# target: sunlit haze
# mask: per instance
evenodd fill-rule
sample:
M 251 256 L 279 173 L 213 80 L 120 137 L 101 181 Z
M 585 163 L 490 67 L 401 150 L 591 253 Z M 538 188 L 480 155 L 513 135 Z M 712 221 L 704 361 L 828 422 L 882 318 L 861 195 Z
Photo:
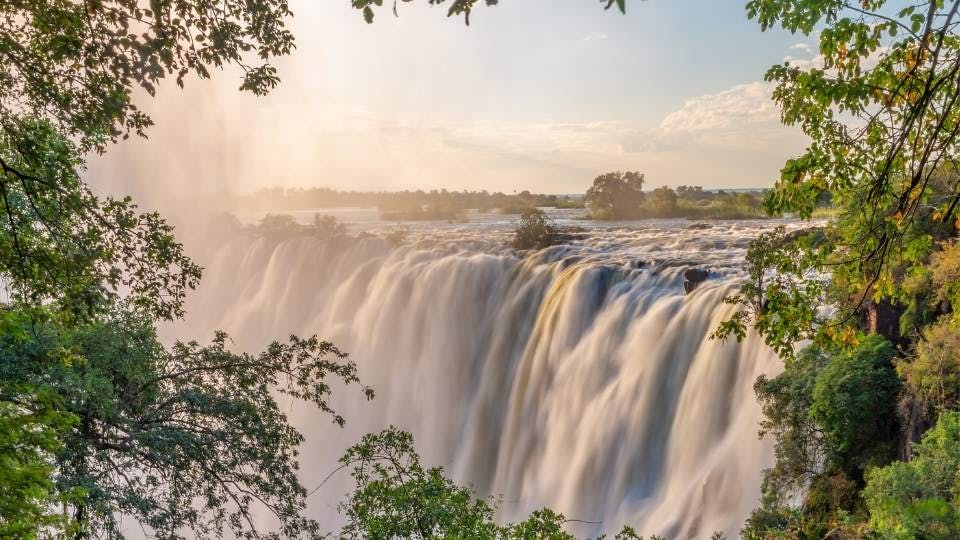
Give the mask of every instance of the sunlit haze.
M 626 15 L 600 9 L 591 1 L 514 0 L 476 10 L 468 28 L 457 18 L 446 19 L 445 8 L 401 4 L 399 19 L 384 8 L 371 26 L 346 1 L 294 1 L 291 25 L 298 42 L 294 55 L 278 60 L 282 84 L 265 99 L 236 92 L 240 77 L 232 71 L 205 81 L 189 80 L 184 91 L 169 83 L 160 88 L 157 99 L 140 101 L 156 122 L 147 140 L 131 140 L 111 149 L 104 158 L 92 160 L 86 177 L 104 189 L 140 195 L 177 195 L 186 186 L 204 191 L 244 193 L 268 186 L 318 186 L 352 190 L 453 189 L 582 193 L 598 173 L 619 168 L 645 172 L 650 186 L 693 184 L 709 187 L 770 187 L 786 157 L 804 149 L 804 139 L 797 129 L 782 127 L 763 75 L 767 67 L 788 57 L 809 59 L 809 42 L 783 32 L 763 32 L 745 17 L 741 3 L 710 0 L 632 3 Z

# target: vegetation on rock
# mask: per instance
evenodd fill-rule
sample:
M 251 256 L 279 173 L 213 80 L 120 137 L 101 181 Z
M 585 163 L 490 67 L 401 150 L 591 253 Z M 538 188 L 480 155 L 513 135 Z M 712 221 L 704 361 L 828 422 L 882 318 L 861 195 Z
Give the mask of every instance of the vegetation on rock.
M 536 208 L 523 210 L 519 218 L 512 242 L 513 247 L 519 249 L 540 249 L 551 246 L 558 242 L 560 237 L 557 229 L 543 211 Z

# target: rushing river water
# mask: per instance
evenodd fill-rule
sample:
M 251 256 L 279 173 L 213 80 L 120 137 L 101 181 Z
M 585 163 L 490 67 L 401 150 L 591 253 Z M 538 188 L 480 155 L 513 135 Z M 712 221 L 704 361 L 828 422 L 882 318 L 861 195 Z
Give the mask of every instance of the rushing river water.
M 536 252 L 518 252 L 506 247 L 512 225 L 500 216 L 486 216 L 465 224 L 414 223 L 405 242 L 398 246 L 376 235 L 335 242 L 313 238 L 265 238 L 247 233 L 227 235 L 196 257 L 206 268 L 203 286 L 191 299 L 188 319 L 174 329 L 177 335 L 204 338 L 217 328 L 230 332 L 238 348 L 255 351 L 274 338 L 315 333 L 350 352 L 364 383 L 375 388 L 378 397 L 368 403 L 357 388 L 338 388 L 334 405 L 348 420 L 343 430 L 312 409 L 290 403 L 291 416 L 308 437 L 302 456 L 304 483 L 311 489 L 337 467 L 336 458 L 363 434 L 393 425 L 412 431 L 426 464 L 444 466 L 457 481 L 473 484 L 482 493 L 502 496 L 500 518 L 510 521 L 546 505 L 580 521 L 570 527 L 579 536 L 613 531 L 628 523 L 643 534 L 660 533 L 672 538 L 704 538 L 717 529 L 735 538 L 747 514 L 758 503 L 762 470 L 772 462 L 770 443 L 757 438 L 760 412 L 751 386 L 758 375 L 780 370 L 776 356 L 753 335 L 740 344 L 712 341 L 708 335 L 732 310 L 721 299 L 734 288 L 748 240 L 774 223 L 759 221 L 714 222 L 707 228 L 692 228 L 683 220 L 604 224 L 573 222 L 586 228 L 569 243 Z M 349 488 L 349 474 L 341 471 L 310 498 L 310 512 L 335 531 L 339 523 L 335 507 Z M 682 271 L 694 266 L 710 269 L 710 278 L 687 296 L 684 292 Z M 356 212 L 341 215 L 354 231 L 387 228 Z

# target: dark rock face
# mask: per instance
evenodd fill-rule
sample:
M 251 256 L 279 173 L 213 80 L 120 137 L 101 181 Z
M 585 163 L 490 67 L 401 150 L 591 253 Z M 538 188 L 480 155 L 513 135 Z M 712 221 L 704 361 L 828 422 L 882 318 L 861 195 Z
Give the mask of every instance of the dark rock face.
M 878 302 L 869 301 L 865 303 L 867 315 L 867 330 L 871 333 L 879 334 L 883 336 L 899 347 L 905 346 L 908 342 L 900 332 L 900 318 L 903 314 L 905 310 L 904 306 L 885 300 Z
M 909 461 L 913 455 L 913 446 L 921 440 L 921 436 L 935 424 L 929 413 L 930 409 L 927 404 L 905 394 L 898 403 L 898 413 L 900 421 L 900 436 L 898 440 L 898 457 L 903 461 Z
M 701 268 L 690 268 L 684 271 L 684 289 L 686 294 L 690 293 L 701 283 L 706 280 L 709 275 L 709 271 Z

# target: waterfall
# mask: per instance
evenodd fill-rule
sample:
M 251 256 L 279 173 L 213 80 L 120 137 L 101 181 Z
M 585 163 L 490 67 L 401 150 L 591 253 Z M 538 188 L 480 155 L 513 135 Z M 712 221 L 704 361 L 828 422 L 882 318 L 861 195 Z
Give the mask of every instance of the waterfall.
M 416 231 L 409 243 L 397 247 L 374 235 L 335 240 L 308 238 L 271 239 L 241 233 L 205 251 L 206 281 L 190 301 L 190 317 L 170 333 L 204 339 L 214 328 L 229 331 L 239 348 L 253 351 L 287 334 L 318 335 L 335 343 L 358 364 L 362 382 L 375 388 L 378 397 L 366 402 L 356 388 L 338 388 L 334 405 L 348 420 L 342 430 L 312 409 L 292 403 L 288 412 L 307 437 L 301 458 L 304 483 L 311 489 L 336 468 L 338 455 L 363 434 L 394 425 L 412 432 L 425 464 L 443 466 L 458 482 L 473 484 L 480 493 L 502 496 L 499 517 L 511 521 L 545 505 L 583 522 L 571 523 L 571 532 L 583 536 L 615 531 L 627 523 L 643 534 L 660 533 L 672 538 L 704 538 L 719 530 L 734 538 L 759 499 L 762 470 L 773 462 L 770 443 L 757 438 L 760 410 L 751 387 L 757 376 L 780 369 L 775 355 L 753 334 L 741 343 L 712 341 L 708 335 L 733 309 L 721 301 L 732 289 L 747 240 L 766 224 L 745 223 L 694 231 L 672 224 L 587 230 L 573 243 L 532 253 L 515 252 L 504 247 L 505 230 L 466 226 Z M 335 505 L 350 490 L 348 474 L 338 474 L 310 499 L 310 512 L 332 531 L 339 526 Z M 711 269 L 711 278 L 685 296 L 682 271 L 695 262 Z

